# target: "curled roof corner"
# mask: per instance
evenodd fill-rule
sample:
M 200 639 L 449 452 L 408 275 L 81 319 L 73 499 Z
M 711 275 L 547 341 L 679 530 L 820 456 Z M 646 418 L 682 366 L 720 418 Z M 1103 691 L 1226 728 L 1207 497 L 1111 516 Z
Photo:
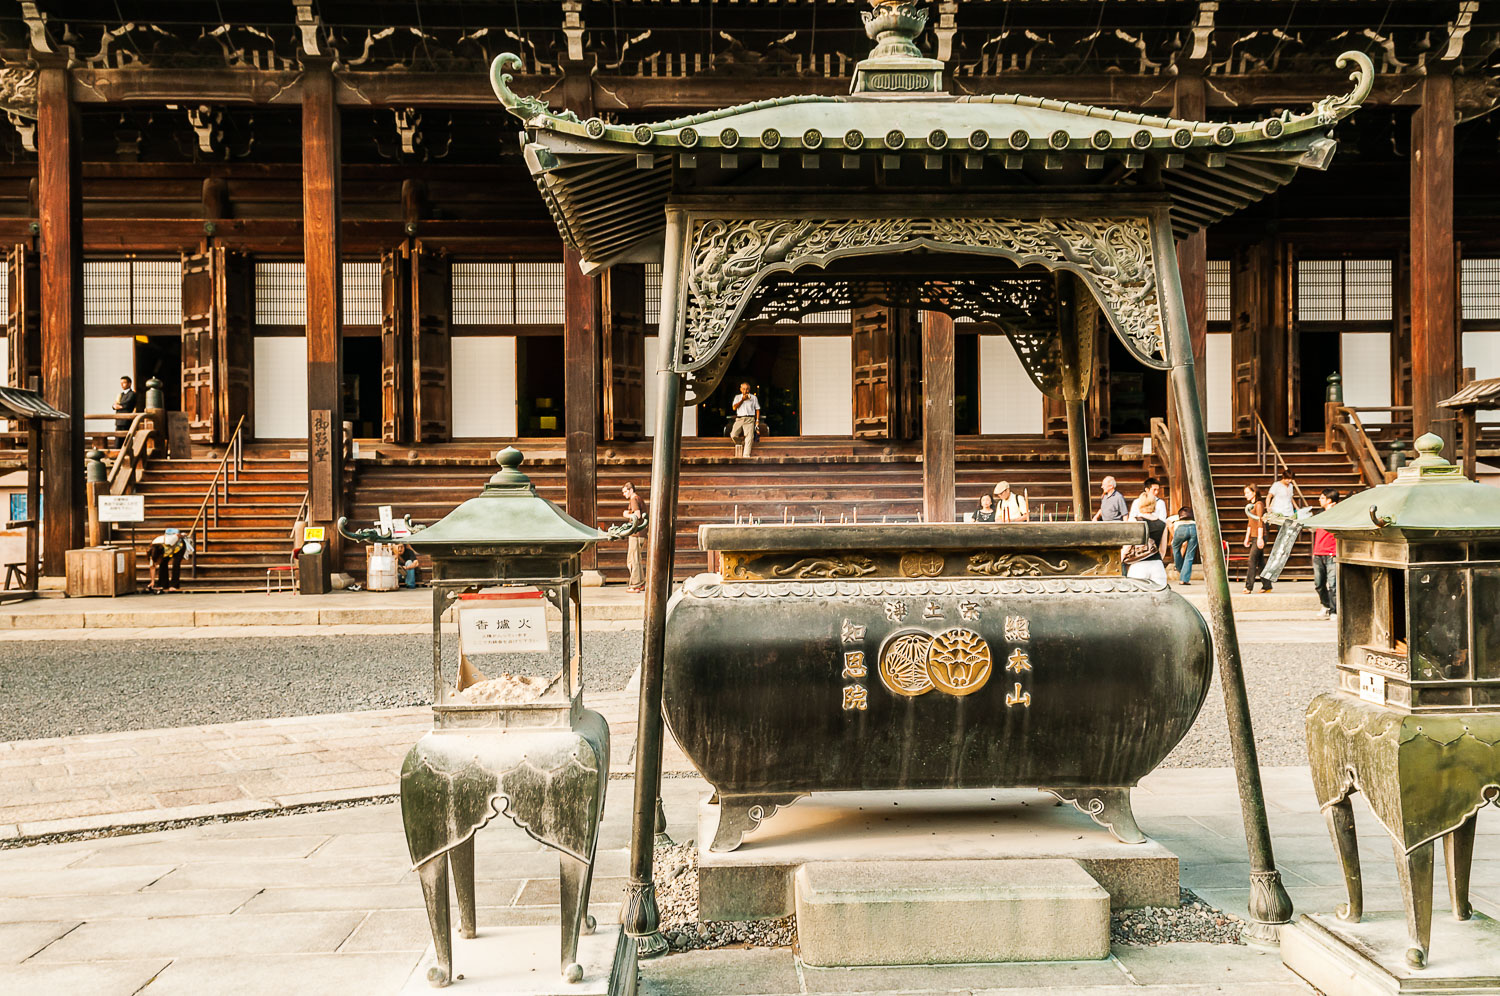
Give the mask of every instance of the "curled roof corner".
M 573 111 L 553 112 L 548 102 L 537 97 L 522 96 L 511 90 L 509 85 L 513 77 L 507 70 L 518 70 L 524 67 L 522 59 L 514 53 L 505 52 L 497 55 L 490 66 L 490 79 L 492 88 L 504 107 L 511 113 L 526 122 L 541 115 L 555 120 L 578 124 L 582 123 Z

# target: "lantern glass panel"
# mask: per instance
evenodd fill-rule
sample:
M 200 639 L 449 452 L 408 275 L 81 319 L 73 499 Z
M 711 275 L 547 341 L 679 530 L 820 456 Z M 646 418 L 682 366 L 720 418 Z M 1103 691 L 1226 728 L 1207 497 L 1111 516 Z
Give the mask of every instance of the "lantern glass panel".
M 1473 604 L 1476 608 L 1474 616 L 1475 637 L 1474 656 L 1475 679 L 1500 679 L 1500 609 L 1500 569 L 1476 569 L 1473 573 Z
M 1456 562 L 1463 562 L 1468 558 L 1465 543 L 1450 541 L 1448 542 L 1427 542 L 1412 545 L 1408 560 L 1413 563 Z
M 1429 568 L 1414 568 L 1411 573 L 1412 660 L 1415 677 L 1422 680 L 1462 679 L 1468 677 L 1468 594 L 1465 571 L 1461 569 Z

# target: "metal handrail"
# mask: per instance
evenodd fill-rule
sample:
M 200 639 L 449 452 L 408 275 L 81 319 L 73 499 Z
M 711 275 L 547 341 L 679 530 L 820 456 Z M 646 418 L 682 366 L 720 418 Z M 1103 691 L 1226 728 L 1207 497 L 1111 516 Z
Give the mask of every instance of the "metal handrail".
M 1251 410 L 1256 429 L 1257 459 L 1262 473 L 1266 468 L 1266 454 L 1268 450 L 1274 456 L 1275 462 L 1273 469 L 1284 468 L 1291 472 L 1291 466 L 1285 459 L 1271 437 L 1269 431 L 1257 411 Z M 1294 493 L 1302 505 L 1308 504 L 1294 475 L 1292 481 Z
M 242 444 L 242 430 L 245 417 L 243 414 L 237 424 L 191 525 L 188 530 L 188 538 L 193 546 L 192 577 L 196 578 L 196 558 L 199 550 L 206 547 L 209 524 L 207 518 L 211 513 L 213 526 L 218 526 L 218 511 L 220 504 L 219 491 L 222 479 L 223 503 L 227 504 L 231 456 L 233 460 L 234 480 L 238 481 L 238 472 L 243 469 Z M 196 537 L 201 526 L 203 536 L 201 544 Z

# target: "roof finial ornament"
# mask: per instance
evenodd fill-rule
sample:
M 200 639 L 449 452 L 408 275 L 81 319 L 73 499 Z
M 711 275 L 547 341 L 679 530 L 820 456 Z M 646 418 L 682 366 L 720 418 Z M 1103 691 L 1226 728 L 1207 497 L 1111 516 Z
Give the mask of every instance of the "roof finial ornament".
M 862 13 L 866 34 L 877 43 L 867 58 L 856 65 L 851 93 L 909 93 L 941 92 L 942 63 L 938 60 L 925 58 L 913 39 L 925 29 L 928 15 L 924 0 L 870 0 L 872 10 Z
M 925 29 L 928 15 L 923 0 L 871 0 L 872 11 L 862 13 L 866 35 L 878 43 L 868 58 L 920 58 L 922 54 L 913 39 Z

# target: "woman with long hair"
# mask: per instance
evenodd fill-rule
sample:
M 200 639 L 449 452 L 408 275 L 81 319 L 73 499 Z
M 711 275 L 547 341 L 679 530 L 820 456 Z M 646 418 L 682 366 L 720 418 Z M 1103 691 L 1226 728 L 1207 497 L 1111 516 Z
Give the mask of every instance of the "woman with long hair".
M 1244 585 L 1245 593 L 1253 593 L 1255 581 L 1261 580 L 1263 593 L 1272 590 L 1271 582 L 1260 577 L 1268 549 L 1265 520 L 1266 508 L 1265 502 L 1260 498 L 1257 485 L 1248 484 L 1244 487 L 1245 507 L 1248 522 L 1243 544 L 1249 550 Z

